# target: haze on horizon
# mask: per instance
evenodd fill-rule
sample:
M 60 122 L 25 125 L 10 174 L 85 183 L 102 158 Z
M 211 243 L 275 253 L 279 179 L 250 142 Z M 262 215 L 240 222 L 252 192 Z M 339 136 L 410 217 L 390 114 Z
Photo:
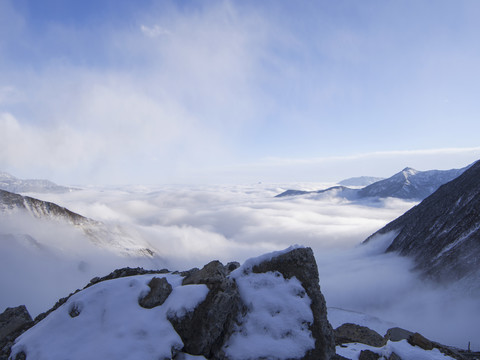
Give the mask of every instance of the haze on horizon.
M 479 132 L 480 42 L 480 3 L 474 0 L 385 2 L 381 1 L 211 1 L 207 2 L 131 0 L 72 1 L 0 0 L 0 169 L 22 178 L 46 178 L 65 184 L 184 183 L 334 181 L 353 176 L 390 176 L 408 165 L 419 170 L 461 168 L 480 158 Z

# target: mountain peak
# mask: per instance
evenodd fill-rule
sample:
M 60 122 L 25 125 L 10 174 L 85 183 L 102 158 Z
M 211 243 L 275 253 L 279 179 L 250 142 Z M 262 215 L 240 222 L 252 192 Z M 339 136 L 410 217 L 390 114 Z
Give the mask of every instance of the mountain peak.
M 402 173 L 410 175 L 414 175 L 418 173 L 419 173 L 419 171 L 410 167 L 405 167 L 402 171 Z

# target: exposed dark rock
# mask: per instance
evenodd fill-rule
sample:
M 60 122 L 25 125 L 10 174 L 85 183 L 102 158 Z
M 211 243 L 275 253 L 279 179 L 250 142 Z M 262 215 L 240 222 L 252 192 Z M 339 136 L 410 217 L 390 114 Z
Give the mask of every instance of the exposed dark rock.
M 240 263 L 238 262 L 229 262 L 225 267 L 228 273 L 229 273 L 235 270 L 240 267 Z
M 359 356 L 358 360 L 378 360 L 380 357 L 380 355 L 376 353 L 369 350 L 362 350 L 359 355 Z
M 110 280 L 118 278 L 138 275 L 153 274 L 162 274 L 169 273 L 169 270 L 165 269 L 157 270 L 146 270 L 139 267 L 135 268 L 125 267 L 126 268 L 117 269 L 112 272 L 106 276 L 102 277 L 98 277 L 92 278 L 88 284 L 84 288 L 84 289 L 103 281 Z M 72 296 L 82 290 L 78 289 L 75 292 L 71 293 L 67 296 L 58 300 L 53 307 L 45 312 L 38 315 L 35 319 L 35 324 L 42 320 L 52 312 L 59 308 L 62 305 Z
M 390 356 L 389 355 L 388 360 L 402 360 L 401 357 L 396 354 L 397 353 L 392 352 Z
M 80 306 L 77 305 L 79 304 L 73 304 L 70 308 L 69 313 L 70 317 L 74 318 L 80 315 L 81 311 Z
M 33 321 L 25 306 L 22 305 L 14 308 L 7 308 L 4 312 L 0 314 L 0 360 L 7 359 L 10 354 L 10 349 L 15 339 L 28 328 L 32 326 Z
M 225 268 L 222 263 L 217 260 L 215 260 L 206 265 L 200 270 L 192 273 L 183 279 L 182 285 L 195 284 L 205 284 L 210 288 L 215 285 L 217 285 L 225 281 L 226 276 L 227 272 Z
M 417 346 L 425 350 L 431 350 L 434 348 L 434 344 L 429 340 L 422 335 L 418 333 L 414 333 L 414 334 L 410 336 L 407 340 L 411 346 Z
M 223 265 L 218 261 L 212 261 L 203 268 L 184 279 L 183 285 L 196 284 L 206 284 L 209 288 L 209 292 L 205 300 L 193 310 L 179 317 L 175 314 L 168 314 L 168 318 L 184 343 L 184 351 L 190 354 L 198 355 L 202 355 L 208 358 L 221 359 L 224 357 L 222 348 L 226 340 L 232 332 L 236 320 L 243 309 L 243 305 L 235 282 L 231 279 L 226 277 L 226 271 Z
M 15 360 L 26 360 L 27 357 L 26 356 L 25 352 L 22 351 L 16 354 L 18 355 L 15 356 Z
M 376 347 L 381 347 L 385 345 L 387 340 L 376 332 L 372 330 L 367 327 L 349 323 L 345 323 L 334 330 L 335 336 L 335 341 L 336 345 L 348 343 L 352 343 L 357 342 Z
M 331 358 L 331 360 L 352 360 L 347 358 L 346 358 L 338 354 L 334 354 Z
M 297 248 L 254 266 L 252 270 L 255 273 L 273 272 L 278 271 L 287 279 L 294 277 L 298 279 L 311 300 L 311 309 L 313 314 L 314 322 L 309 328 L 315 341 L 315 348 L 307 352 L 303 359 L 318 359 L 316 360 L 330 359 L 335 353 L 335 342 L 333 330 L 327 318 L 327 312 L 325 300 L 320 290 L 318 271 L 317 265 L 311 248 Z
M 139 300 L 139 305 L 145 308 L 150 309 L 163 304 L 168 297 L 172 291 L 172 287 L 164 277 L 162 278 L 153 277 L 148 284 L 150 288 L 150 292 L 145 296 Z
M 385 339 L 388 340 L 396 342 L 407 339 L 412 335 L 413 335 L 413 332 L 397 327 L 392 328 L 388 329 L 385 335 Z

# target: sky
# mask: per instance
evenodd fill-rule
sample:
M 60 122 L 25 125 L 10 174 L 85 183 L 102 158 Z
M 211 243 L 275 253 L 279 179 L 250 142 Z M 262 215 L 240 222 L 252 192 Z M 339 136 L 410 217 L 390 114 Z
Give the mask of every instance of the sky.
M 22 178 L 47 178 L 61 184 L 133 184 L 338 181 L 355 175 L 390 176 L 409 165 L 419 170 L 459 168 L 479 159 L 480 64 L 480 3 L 476 1 L 343 1 L 153 1 L 99 0 L 72 1 L 0 0 L 0 169 Z

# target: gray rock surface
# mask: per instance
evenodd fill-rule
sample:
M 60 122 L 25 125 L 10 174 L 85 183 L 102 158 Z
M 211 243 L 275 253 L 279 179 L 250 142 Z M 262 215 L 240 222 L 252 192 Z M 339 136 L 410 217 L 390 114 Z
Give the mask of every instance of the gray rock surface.
M 388 340 L 396 342 L 408 339 L 412 334 L 413 336 L 413 332 L 397 327 L 392 328 L 388 329 L 385 335 L 385 339 Z
M 362 350 L 360 353 L 358 360 L 378 360 L 380 357 L 380 355 L 372 351 L 368 350 Z
M 434 348 L 434 344 L 429 340 L 422 335 L 418 333 L 413 333 L 407 340 L 409 344 L 413 346 L 417 346 L 425 350 L 431 350 Z
M 330 359 L 335 353 L 335 343 L 333 330 L 327 318 L 327 314 L 326 303 L 323 295 L 320 290 L 318 270 L 312 249 L 310 248 L 297 248 L 295 249 L 254 266 L 252 270 L 256 273 L 273 272 L 278 271 L 287 279 L 294 277 L 298 279 L 311 300 L 311 308 L 315 322 L 309 327 L 315 340 L 315 348 L 307 352 L 303 359 L 316 360 Z
M 33 323 L 33 321 L 25 306 L 22 305 L 14 308 L 7 308 L 4 312 L 0 314 L 0 360 L 7 359 L 10 354 L 10 349 L 16 337 L 20 335 L 25 330 L 29 328 Z
M 210 290 L 205 300 L 192 311 L 179 318 L 174 314 L 169 314 L 168 318 L 184 343 L 184 352 L 195 355 L 202 355 L 210 359 L 222 359 L 224 356 L 222 349 L 225 342 L 233 331 L 234 325 L 240 313 L 242 312 L 243 306 L 238 289 L 234 281 L 226 276 L 228 272 L 223 265 L 218 261 L 212 261 L 199 271 L 194 272 L 185 278 L 182 284 L 186 286 L 193 284 L 205 284 Z
M 150 288 L 150 292 L 145 296 L 139 300 L 139 305 L 145 308 L 150 309 L 163 304 L 168 297 L 172 291 L 172 287 L 164 277 L 161 278 L 155 277 L 151 279 L 148 285 Z
M 386 344 L 387 340 L 379 334 L 373 330 L 369 329 L 368 327 L 362 326 L 355 324 L 349 323 L 345 323 L 334 330 L 335 336 L 335 341 L 337 345 L 348 343 L 352 343 L 357 342 L 376 347 L 381 347 Z

